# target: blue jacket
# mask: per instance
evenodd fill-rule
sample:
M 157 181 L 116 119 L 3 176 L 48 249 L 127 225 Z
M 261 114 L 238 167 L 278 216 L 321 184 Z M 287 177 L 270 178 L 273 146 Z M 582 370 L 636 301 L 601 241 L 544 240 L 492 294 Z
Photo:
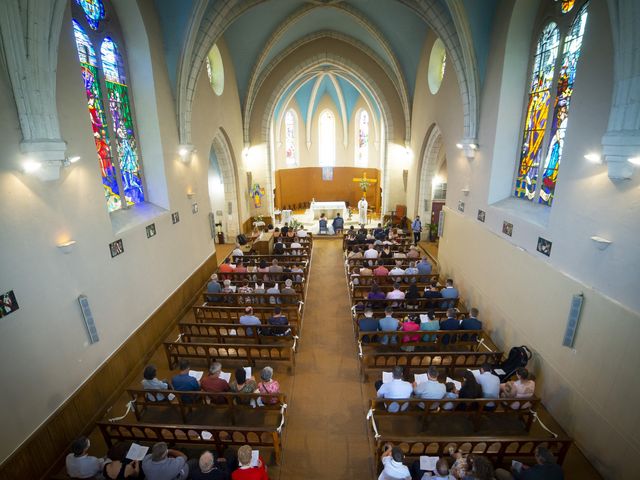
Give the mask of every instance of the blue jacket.
M 344 225 L 344 219 L 341 217 L 335 217 L 332 223 L 334 230 L 339 229 L 343 229 Z

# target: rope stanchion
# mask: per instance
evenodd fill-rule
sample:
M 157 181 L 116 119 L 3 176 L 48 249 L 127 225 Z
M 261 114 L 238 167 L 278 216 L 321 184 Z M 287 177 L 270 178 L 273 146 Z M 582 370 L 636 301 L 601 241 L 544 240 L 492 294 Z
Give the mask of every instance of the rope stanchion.
M 134 400 L 132 400 L 127 403 L 127 409 L 125 413 L 122 416 L 109 419 L 108 421 L 112 423 L 112 422 L 119 421 L 123 419 L 131 412 L 133 408 Z
M 490 352 L 493 352 L 493 350 L 486 345 L 484 339 L 482 338 L 481 337 L 478 341 L 478 343 L 479 345 L 484 347 L 485 348 Z
M 534 411 L 531 409 L 528 411 L 533 415 L 534 419 L 534 421 L 537 421 L 543 429 L 550 433 L 554 438 L 558 438 L 558 434 L 557 434 L 549 429 L 540 419 L 536 411 Z
M 363 358 L 363 357 L 362 341 L 358 340 L 358 348 L 359 352 L 358 354 L 361 359 Z
M 374 431 L 374 437 L 377 441 L 381 436 L 378 431 L 374 416 L 374 409 L 370 408 L 366 416 L 366 420 L 371 420 L 372 427 Z
M 299 336 L 295 335 L 293 337 L 294 341 L 292 346 L 292 350 L 295 352 L 297 344 L 297 342 L 299 338 Z
M 287 409 L 287 404 L 282 404 L 280 412 L 281 416 L 281 421 L 279 426 L 277 427 L 276 431 L 280 434 L 285 423 L 285 418 L 284 414 L 286 409 Z

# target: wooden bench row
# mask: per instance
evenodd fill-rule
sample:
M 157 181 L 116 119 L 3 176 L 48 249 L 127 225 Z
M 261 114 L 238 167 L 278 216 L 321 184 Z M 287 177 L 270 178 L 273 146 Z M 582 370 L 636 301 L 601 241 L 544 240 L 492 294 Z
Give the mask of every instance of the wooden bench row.
M 196 339 L 203 338 L 212 339 L 216 343 L 222 343 L 231 345 L 238 343 L 272 343 L 277 341 L 288 343 L 292 342 L 295 337 L 299 337 L 299 330 L 297 325 L 289 325 L 283 326 L 269 325 L 265 322 L 264 326 L 246 326 L 232 323 L 228 324 L 218 323 L 202 323 L 180 322 L 178 326 L 182 342 L 191 343 Z
M 406 299 L 372 299 L 353 297 L 351 305 L 356 306 L 361 303 L 360 311 L 370 306 L 373 310 L 383 310 L 387 307 L 397 310 L 416 310 L 425 311 L 434 310 L 445 311 L 449 308 L 458 308 L 459 302 L 458 298 L 453 299 L 449 298 L 421 298 L 408 300 Z
M 405 332 L 401 331 L 393 332 L 385 332 L 381 331 L 373 332 L 362 331 L 358 330 L 357 335 L 358 344 L 361 349 L 371 348 L 382 349 L 396 349 L 411 346 L 421 349 L 434 349 L 439 352 L 445 352 L 454 350 L 463 351 L 479 352 L 483 350 L 496 352 L 498 348 L 493 342 L 488 334 L 482 330 L 448 330 Z M 403 337 L 407 336 L 412 337 L 420 335 L 420 340 L 403 342 Z
M 270 293 L 240 293 L 234 292 L 214 294 L 203 292 L 203 300 L 210 306 L 218 305 L 223 306 L 227 305 L 238 306 L 265 305 L 271 304 L 276 306 L 281 305 L 297 305 L 304 300 L 302 293 L 289 294 L 279 293 L 280 294 Z
M 205 305 L 201 306 L 194 306 L 192 309 L 196 323 L 220 323 L 239 324 L 239 318 L 245 314 L 245 309 L 247 305 L 239 306 L 210 306 Z M 300 326 L 302 319 L 300 305 L 289 305 L 285 304 L 279 305 L 268 305 L 253 306 L 253 314 L 260 319 L 262 323 L 266 324 L 268 319 L 273 316 L 274 310 L 277 306 L 281 308 L 281 314 L 287 317 L 290 325 Z

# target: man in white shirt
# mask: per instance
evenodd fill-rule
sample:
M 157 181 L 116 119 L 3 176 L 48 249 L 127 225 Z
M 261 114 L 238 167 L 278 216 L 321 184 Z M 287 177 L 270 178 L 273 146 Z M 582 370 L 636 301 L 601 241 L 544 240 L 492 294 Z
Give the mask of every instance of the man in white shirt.
M 93 456 L 88 456 L 88 451 L 91 443 L 87 437 L 82 436 L 76 439 L 72 444 L 72 453 L 68 454 L 66 458 L 66 468 L 69 476 L 77 479 L 94 478 L 102 469 L 104 463 L 104 459 L 99 459 Z
M 413 390 L 412 385 L 408 382 L 403 380 L 403 367 L 399 366 L 395 366 L 392 373 L 393 379 L 389 382 L 383 384 L 380 380 L 376 384 L 378 398 L 395 399 L 409 399 Z M 401 406 L 397 402 L 393 402 L 386 406 L 389 412 L 397 412 L 402 408 L 404 411 L 409 405 L 405 403 Z
M 243 256 L 244 254 L 244 252 L 242 250 L 240 245 L 236 243 L 235 248 L 232 252 L 231 256 L 234 257 Z
M 491 373 L 491 366 L 485 362 L 480 369 L 480 374 L 476 375 L 476 379 L 482 388 L 483 398 L 499 398 L 500 388 L 500 381 L 499 377 Z M 493 403 L 487 403 L 485 409 L 493 409 L 496 405 Z
M 405 297 L 405 293 L 400 290 L 400 284 L 396 282 L 393 287 L 394 289 L 386 294 L 386 299 L 394 300 L 398 300 L 406 298 Z
M 411 480 L 411 475 L 408 467 L 403 464 L 404 456 L 401 448 L 388 446 L 384 453 L 382 454 L 381 459 L 383 466 L 383 470 L 377 480 Z
M 389 271 L 389 275 L 392 276 L 404 275 L 405 274 L 405 270 L 400 267 L 400 265 L 397 265 Z
M 427 381 L 416 384 L 414 390 L 415 396 L 424 399 L 443 399 L 446 393 L 446 386 L 438 381 L 438 375 L 439 373 L 436 367 L 430 366 L 427 372 Z M 430 407 L 433 409 L 438 408 L 438 404 L 434 404 Z M 423 404 L 420 404 L 421 408 L 425 408 Z
M 368 249 L 364 252 L 364 258 L 370 259 L 374 259 L 378 258 L 378 251 L 375 249 L 373 244 L 370 244 Z
M 296 231 L 296 235 L 301 238 L 304 238 L 308 236 L 306 231 L 303 229 Z

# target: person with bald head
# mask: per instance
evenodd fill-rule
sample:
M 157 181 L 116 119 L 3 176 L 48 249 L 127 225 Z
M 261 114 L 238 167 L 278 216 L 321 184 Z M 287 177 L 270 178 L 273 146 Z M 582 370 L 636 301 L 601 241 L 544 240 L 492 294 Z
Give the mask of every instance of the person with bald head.
M 216 460 L 214 454 L 209 451 L 203 452 L 198 460 L 193 459 L 188 461 L 190 474 L 189 478 L 192 480 L 229 480 L 230 476 L 227 463 L 223 457 Z

